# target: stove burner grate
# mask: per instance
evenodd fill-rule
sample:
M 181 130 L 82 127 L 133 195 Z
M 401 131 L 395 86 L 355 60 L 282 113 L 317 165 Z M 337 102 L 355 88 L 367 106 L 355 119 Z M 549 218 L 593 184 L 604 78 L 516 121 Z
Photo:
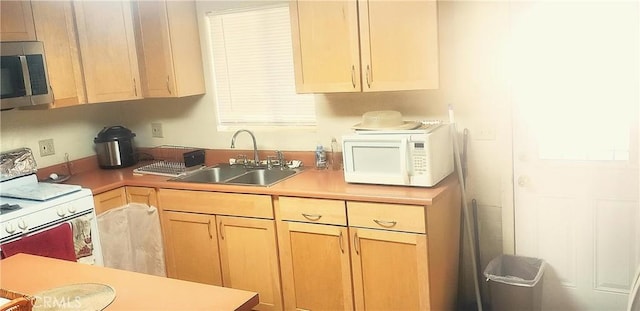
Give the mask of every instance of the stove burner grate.
M 19 204 L 11 204 L 5 203 L 1 205 L 0 206 L 0 215 L 8 213 L 19 209 L 22 208 Z

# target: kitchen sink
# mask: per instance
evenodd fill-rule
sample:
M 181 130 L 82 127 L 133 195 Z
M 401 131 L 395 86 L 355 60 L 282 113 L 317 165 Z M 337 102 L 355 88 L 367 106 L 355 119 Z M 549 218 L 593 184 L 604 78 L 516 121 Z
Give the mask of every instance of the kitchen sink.
M 271 169 L 246 167 L 238 165 L 219 164 L 214 166 L 204 168 L 186 175 L 171 179 L 171 181 L 177 181 L 197 183 L 207 183 L 226 184 L 245 185 L 270 186 L 289 177 L 294 176 L 302 171 L 298 169 L 281 169 L 277 167 Z
M 239 176 L 233 178 L 226 181 L 226 183 L 233 184 L 257 185 L 262 186 L 269 186 L 294 175 L 299 172 L 292 169 L 286 169 L 282 170 L 278 169 L 253 169 Z
M 240 175 L 246 173 L 246 168 L 239 166 L 219 165 L 217 166 L 207 167 L 194 172 L 189 174 L 185 176 L 178 177 L 171 180 L 176 180 L 188 182 L 205 183 L 218 183 L 223 182 L 229 179 Z

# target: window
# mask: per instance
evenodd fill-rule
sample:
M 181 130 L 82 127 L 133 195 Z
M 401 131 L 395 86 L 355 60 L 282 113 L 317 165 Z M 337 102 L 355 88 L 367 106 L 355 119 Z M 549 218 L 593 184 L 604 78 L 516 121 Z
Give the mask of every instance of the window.
M 219 12 L 213 12 L 208 14 L 215 82 L 215 92 L 218 116 L 218 126 L 223 128 L 231 126 L 307 126 L 316 124 L 314 98 L 312 94 L 295 94 L 295 87 L 290 22 L 288 6 L 281 5 Z

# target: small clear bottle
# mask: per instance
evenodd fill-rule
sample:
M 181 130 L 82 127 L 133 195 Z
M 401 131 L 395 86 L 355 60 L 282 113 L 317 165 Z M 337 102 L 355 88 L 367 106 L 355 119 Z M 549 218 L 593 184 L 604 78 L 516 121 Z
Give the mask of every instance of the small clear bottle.
M 327 168 L 327 163 L 326 154 L 324 150 L 324 147 L 320 144 L 318 144 L 315 151 L 315 165 L 316 169 L 322 170 Z

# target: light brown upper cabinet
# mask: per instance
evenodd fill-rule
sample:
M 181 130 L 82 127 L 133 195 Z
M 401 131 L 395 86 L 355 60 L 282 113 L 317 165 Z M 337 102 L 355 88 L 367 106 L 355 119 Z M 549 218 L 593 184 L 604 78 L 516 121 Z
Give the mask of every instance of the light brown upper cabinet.
M 131 3 L 127 1 L 73 1 L 74 6 L 85 80 L 88 103 L 94 103 L 141 99 L 140 82 L 132 16 L 131 11 Z
M 400 0 L 371 1 L 367 0 L 320 1 L 303 0 L 291 1 L 290 7 L 296 86 L 297 93 L 362 92 L 426 89 L 439 88 L 437 0 L 404 1 Z
M 44 45 L 45 57 L 47 61 L 48 75 L 55 100 L 50 108 L 64 107 L 86 103 L 86 97 L 80 57 L 78 47 L 73 8 L 71 1 L 32 1 L 33 18 L 38 41 L 42 41 Z
M 36 36 L 31 6 L 31 2 L 26 0 L 22 1 L 4 1 L 0 1 L 0 41 L 32 41 L 36 40 Z
M 205 90 L 200 40 L 195 3 L 194 1 L 138 1 L 133 4 L 142 85 L 142 91 L 145 98 L 152 97 L 179 97 L 200 94 L 204 94 Z

